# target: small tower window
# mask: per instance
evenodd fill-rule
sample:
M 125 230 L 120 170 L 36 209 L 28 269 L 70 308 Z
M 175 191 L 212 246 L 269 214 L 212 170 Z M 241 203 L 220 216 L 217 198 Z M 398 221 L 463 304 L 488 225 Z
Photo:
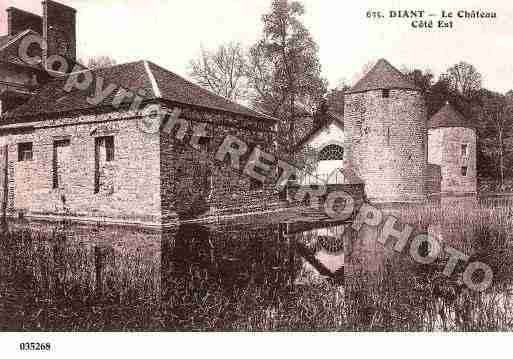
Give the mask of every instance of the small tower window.
M 387 144 L 389 147 L 390 143 L 390 127 L 387 127 L 386 132 L 386 138 Z
M 465 177 L 466 176 L 467 176 L 468 167 L 467 166 L 463 166 L 462 168 L 461 166 L 461 175 Z
M 467 157 L 468 155 L 468 144 L 462 144 L 461 147 L 461 156 L 463 157 Z
M 259 190 L 263 188 L 263 183 L 260 181 L 256 179 L 251 178 L 250 181 L 250 191 Z
M 386 89 L 382 90 L 382 97 L 385 98 L 389 98 L 390 96 L 390 91 L 389 89 Z

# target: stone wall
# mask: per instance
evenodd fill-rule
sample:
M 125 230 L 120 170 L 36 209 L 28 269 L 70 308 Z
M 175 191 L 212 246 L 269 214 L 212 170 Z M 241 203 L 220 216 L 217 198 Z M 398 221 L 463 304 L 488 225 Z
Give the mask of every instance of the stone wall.
M 176 139 L 176 128 L 170 133 L 147 133 L 140 130 L 141 115 L 128 111 L 115 112 L 93 115 L 80 115 L 25 124 L 3 129 L 1 137 L 2 144 L 9 144 L 9 197 L 8 206 L 11 216 L 22 212 L 31 217 L 45 217 L 53 215 L 66 215 L 95 221 L 104 218 L 110 222 L 157 224 L 167 224 L 176 223 L 177 215 L 183 218 L 192 218 L 204 215 L 241 213 L 274 208 L 280 205 L 279 194 L 270 183 L 260 185 L 241 172 L 254 146 L 258 146 L 270 153 L 274 153 L 273 144 L 274 135 L 272 122 L 263 123 L 226 115 L 219 117 L 204 111 L 194 113 L 184 107 L 184 118 L 192 122 L 186 136 L 180 140 Z M 235 136 L 248 144 L 249 149 L 241 159 L 241 170 L 234 170 L 229 166 L 228 157 L 223 164 L 214 159 L 217 150 L 228 134 Z M 197 150 L 191 147 L 192 128 L 203 122 L 207 124 L 207 134 Z M 32 142 L 33 160 L 18 161 L 18 144 Z M 96 139 L 114 137 L 114 160 L 106 162 L 105 143 Z M 65 150 L 55 144 L 70 141 Z M 103 143 L 104 147 L 99 147 L 98 143 Z M 58 177 L 58 186 L 54 185 Z
M 149 136 L 138 130 L 137 123 L 133 118 L 134 113 L 119 112 L 110 114 L 87 115 L 42 121 L 18 130 L 4 130 L 1 136 L 2 144 L 8 144 L 9 152 L 9 211 L 13 216 L 22 211 L 31 216 L 66 215 L 96 220 L 104 218 L 112 221 L 161 224 L 159 141 L 159 136 Z M 95 139 L 102 136 L 114 136 L 115 156 L 102 172 L 104 176 L 102 182 L 113 189 L 95 192 Z M 69 140 L 66 181 L 54 189 L 54 143 L 64 139 Z M 18 143 L 33 142 L 33 161 L 18 161 Z
M 427 166 L 426 185 L 425 189 L 427 195 L 435 194 L 439 194 L 441 191 L 441 182 L 442 178 L 441 171 L 441 167 L 438 165 L 429 163 Z
M 429 151 L 428 162 L 441 166 L 441 193 L 446 194 L 455 194 L 476 193 L 477 189 L 476 140 L 476 134 L 473 129 L 457 127 L 450 127 L 448 128 L 439 128 L 429 130 Z M 467 155 L 463 154 L 462 144 L 467 146 Z M 463 167 L 466 167 L 466 175 L 463 175 Z
M 227 159 L 222 163 L 213 158 L 227 135 L 232 135 L 245 142 L 249 147 L 245 155 L 241 157 L 241 168 L 244 164 L 255 145 L 274 155 L 273 144 L 274 135 L 272 123 L 255 120 L 244 119 L 226 115 L 221 116 L 206 112 L 201 114 L 195 111 L 183 108 L 181 117 L 189 121 L 189 129 L 185 137 L 181 140 L 176 140 L 176 135 L 181 126 L 177 126 L 169 134 L 163 133 L 161 137 L 162 201 L 162 208 L 164 212 L 169 208 L 174 208 L 180 217 L 188 218 L 212 215 L 221 215 L 257 211 L 274 208 L 280 205 L 279 194 L 271 183 L 259 185 L 240 170 L 236 170 L 230 167 Z M 206 124 L 206 135 L 200 143 L 198 148 L 194 148 L 190 145 L 192 128 L 202 123 Z
M 344 148 L 346 162 L 351 162 L 357 174 L 365 183 L 366 193 L 369 200 L 379 202 L 400 202 L 421 201 L 425 199 L 424 186 L 427 158 L 427 148 L 426 109 L 424 101 L 420 93 L 410 90 L 391 90 L 388 98 L 382 96 L 381 90 L 360 93 L 346 94 L 345 121 L 346 139 Z

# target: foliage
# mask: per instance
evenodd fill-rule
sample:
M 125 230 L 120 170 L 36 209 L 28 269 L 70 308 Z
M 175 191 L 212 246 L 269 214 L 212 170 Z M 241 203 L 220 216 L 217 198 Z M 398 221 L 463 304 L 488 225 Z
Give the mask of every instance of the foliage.
M 262 16 L 263 31 L 262 38 L 245 51 L 240 44 L 221 44 L 216 51 L 208 51 L 203 49 L 199 58 L 191 61 L 191 77 L 198 83 L 223 96 L 236 101 L 246 101 L 260 111 L 282 119 L 278 138 L 283 152 L 289 152 L 291 143 L 297 143 L 299 135 L 296 130 L 296 123 L 306 113 L 311 114 L 318 110 L 326 92 L 327 82 L 321 75 L 321 67 L 318 56 L 318 47 L 301 20 L 306 10 L 299 1 L 273 0 L 270 12 Z
M 438 112 L 446 103 L 450 103 L 456 110 L 462 114 L 477 131 L 477 154 L 478 176 L 482 178 L 491 178 L 497 181 L 499 189 L 504 187 L 504 180 L 513 175 L 510 169 L 513 164 L 513 139 L 512 135 L 513 105 L 513 90 L 505 95 L 481 88 L 482 76 L 472 64 L 461 62 L 451 67 L 434 82 L 432 73 L 428 70 L 424 71 L 418 69 L 404 70 L 409 79 L 420 88 L 425 98 L 429 118 Z
M 278 129 L 279 133 L 277 137 L 281 156 L 286 160 L 301 159 L 304 155 L 294 156 L 292 152 L 295 146 L 315 123 L 315 119 L 327 111 L 333 111 L 343 115 L 345 91 L 350 88 L 344 81 L 328 92 L 326 80 L 322 76 L 318 53 L 318 46 L 301 20 L 306 10 L 300 1 L 272 0 L 270 11 L 262 16 L 263 31 L 261 39 L 247 49 L 243 49 L 241 44 L 221 44 L 215 52 L 202 49 L 200 57 L 191 62 L 191 77 L 200 84 L 225 97 L 249 104 L 261 111 L 281 119 Z M 513 91 L 503 95 L 482 88 L 483 76 L 473 64 L 462 61 L 450 67 L 436 79 L 431 71 L 414 68 L 401 68 L 407 77 L 421 89 L 426 102 L 428 119 L 448 103 L 463 115 L 476 130 L 478 137 L 477 149 L 478 177 L 497 180 L 500 189 L 508 177 L 513 176 L 513 139 L 511 133 L 513 110 Z M 371 61 L 364 65 L 355 79 L 360 79 L 375 63 Z M 313 117 L 314 121 L 305 121 L 305 117 Z
M 301 19 L 305 12 L 303 5 L 296 1 L 289 2 L 285 0 L 274 0 L 270 12 L 262 16 L 263 28 L 263 38 L 258 45 L 263 48 L 264 54 L 268 61 L 273 64 L 273 92 L 278 99 L 278 108 L 272 111 L 276 114 L 281 114 L 283 118 L 289 117 L 293 123 L 295 109 L 298 102 L 308 108 L 314 108 L 322 99 L 326 89 L 326 82 L 321 76 L 321 68 L 318 57 L 318 47 L 306 27 L 302 24 Z
M 201 47 L 201 53 L 198 59 L 191 60 L 190 65 L 190 77 L 200 85 L 211 90 L 215 93 L 231 100 L 238 101 L 245 99 L 247 88 L 247 80 L 245 79 L 246 59 L 245 51 L 240 43 L 228 43 L 219 45 L 217 49 L 213 51 Z
M 500 189 L 504 188 L 504 180 L 506 175 L 512 175 L 507 170 L 513 163 L 513 149 L 511 145 L 513 144 L 513 97 L 509 95 L 503 95 L 485 90 L 481 91 L 481 104 L 480 121 L 481 119 L 480 138 L 481 148 L 485 156 L 489 158 L 496 169 L 496 177 L 499 181 Z
M 442 78 L 444 78 L 448 81 L 450 88 L 453 92 L 458 92 L 464 96 L 468 98 L 472 97 L 477 92 L 481 89 L 482 81 L 482 76 L 473 65 L 462 61 L 456 64 L 448 69 L 446 74 L 442 75 Z
M 308 146 L 303 146 L 300 150 L 296 152 L 294 164 L 296 167 L 302 169 L 306 173 L 311 174 L 315 173 L 318 163 L 318 154 L 319 156 L 318 150 L 312 147 L 307 145 Z

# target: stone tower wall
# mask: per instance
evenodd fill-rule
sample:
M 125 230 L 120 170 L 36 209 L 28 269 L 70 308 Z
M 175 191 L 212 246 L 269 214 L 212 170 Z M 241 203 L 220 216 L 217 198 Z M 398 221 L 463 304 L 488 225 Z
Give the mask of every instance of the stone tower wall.
M 367 197 L 372 201 L 382 202 L 407 201 L 420 201 L 425 199 L 424 185 L 427 161 L 427 138 L 426 119 L 427 115 L 425 103 L 420 93 L 415 90 L 390 90 L 389 97 L 384 97 L 381 90 L 370 91 L 346 95 L 345 114 L 344 118 L 347 135 L 345 146 L 345 150 L 347 161 L 351 161 L 356 172 L 365 183 Z
M 477 189 L 477 177 L 476 154 L 477 148 L 475 131 L 472 129 L 460 127 L 429 129 L 428 149 L 429 148 L 428 162 L 440 166 L 442 178 L 441 185 L 441 192 L 444 194 L 463 194 L 476 193 Z M 462 145 L 467 145 L 467 155 L 463 153 Z M 466 167 L 466 176 L 462 174 L 463 167 Z

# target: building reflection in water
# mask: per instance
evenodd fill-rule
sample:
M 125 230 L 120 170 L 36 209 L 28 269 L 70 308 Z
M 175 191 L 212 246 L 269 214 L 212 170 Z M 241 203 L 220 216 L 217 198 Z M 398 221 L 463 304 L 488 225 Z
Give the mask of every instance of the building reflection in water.
M 32 295 L 39 298 L 50 298 L 55 301 L 73 302 L 77 305 L 94 305 L 105 303 L 128 305 L 133 302 L 148 301 L 155 303 L 206 297 L 214 291 L 222 291 L 223 297 L 237 303 L 241 291 L 248 287 L 257 288 L 261 300 L 270 303 L 277 300 L 293 299 L 295 287 L 315 284 L 326 279 L 338 285 L 343 284 L 344 268 L 343 226 L 302 230 L 287 225 L 245 226 L 209 226 L 189 225 L 157 231 L 136 228 L 105 226 L 58 226 L 45 223 L 18 223 L 12 225 L 12 230 L 24 234 L 24 240 L 17 244 L 16 251 L 23 251 L 25 255 L 18 262 L 15 277 L 20 280 L 24 275 L 30 277 Z

